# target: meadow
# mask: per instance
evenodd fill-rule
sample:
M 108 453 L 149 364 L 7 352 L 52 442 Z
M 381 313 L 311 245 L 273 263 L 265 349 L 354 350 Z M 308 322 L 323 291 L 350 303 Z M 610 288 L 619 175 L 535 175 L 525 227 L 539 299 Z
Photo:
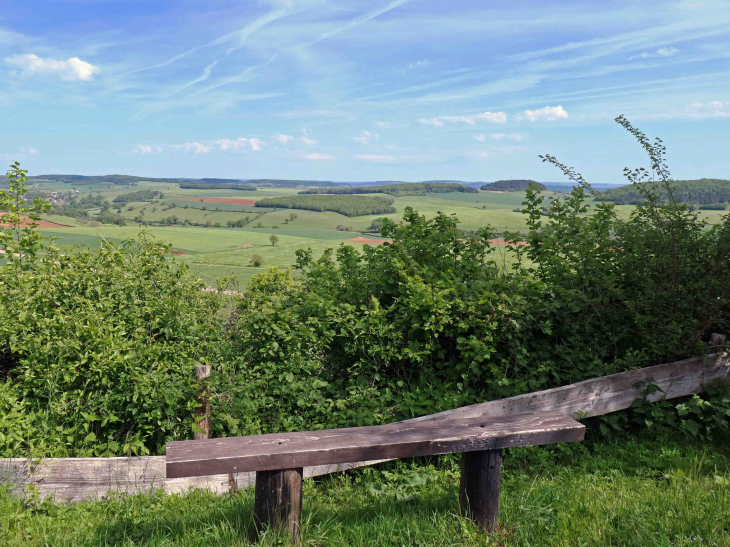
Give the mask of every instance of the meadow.
M 101 225 L 91 226 L 89 222 L 52 214 L 44 215 L 49 221 L 68 226 L 67 228 L 42 230 L 43 235 L 58 238 L 54 244 L 62 248 L 77 245 L 97 246 L 102 239 L 117 243 L 137 236 L 143 229 L 182 254 L 175 253 L 172 259 L 186 263 L 210 285 L 221 275 L 232 275 L 243 288 L 251 277 L 269 267 L 290 267 L 295 263 L 295 250 L 309 248 L 318 256 L 328 248 L 335 248 L 344 243 L 359 249 L 365 244 L 349 240 L 361 237 L 378 238 L 379 234 L 366 231 L 376 219 L 385 217 L 398 222 L 409 205 L 428 218 L 432 218 L 440 212 L 457 215 L 465 230 L 475 230 L 491 224 L 499 232 L 525 230 L 524 215 L 513 210 L 521 207 L 524 196 L 517 194 L 488 192 L 470 193 L 456 192 L 396 197 L 383 194 L 369 194 L 374 197 L 394 199 L 395 213 L 349 217 L 335 212 L 271 208 L 237 204 L 235 200 L 252 200 L 298 196 L 299 188 L 259 188 L 254 192 L 238 192 L 228 189 L 181 189 L 178 184 L 143 182 L 136 186 L 118 186 L 103 184 L 83 185 L 46 182 L 32 185 L 31 190 L 78 190 L 80 196 L 100 194 L 112 204 L 112 212 L 119 206 L 112 201 L 121 195 L 146 189 L 161 192 L 163 197 L 150 202 L 129 202 L 120 206 L 120 214 L 128 220 L 127 226 Z M 140 213 L 145 221 L 158 224 L 174 214 L 180 223 L 169 226 L 142 226 L 134 220 Z M 251 221 L 243 228 L 227 228 L 225 224 L 247 218 Z M 260 254 L 265 259 L 261 268 L 251 265 L 252 254 Z M 275 233 L 280 241 L 273 246 L 268 238 Z M 92 222 L 99 208 L 89 211 Z M 219 199 L 230 199 L 231 203 L 220 203 Z M 561 194 L 549 192 L 548 196 L 555 197 Z M 297 215 L 294 220 L 289 220 L 292 213 Z
M 377 238 L 379 234 L 367 231 L 375 219 L 384 218 L 400 221 L 406 208 L 411 207 L 427 218 L 433 218 L 440 212 L 457 215 L 463 229 L 473 231 L 490 225 L 497 233 L 526 231 L 526 216 L 515 210 L 523 208 L 524 192 L 431 193 L 421 196 L 392 196 L 385 194 L 368 194 L 394 200 L 395 213 L 348 217 L 337 212 L 259 207 L 235 202 L 268 198 L 284 198 L 298 195 L 299 188 L 259 188 L 254 192 L 239 192 L 228 189 L 180 188 L 179 184 L 142 182 L 135 186 L 118 186 L 106 184 L 77 185 L 54 182 L 32 184 L 32 190 L 78 190 L 80 196 L 100 194 L 112 204 L 112 211 L 119 209 L 128 222 L 127 226 L 99 225 L 63 216 L 48 214 L 43 218 L 69 228 L 41 230 L 44 235 L 57 238 L 56 245 L 63 247 L 82 244 L 93 246 L 103 239 L 116 242 L 135 237 L 144 229 L 182 254 L 175 253 L 175 259 L 186 263 L 210 285 L 223 275 L 233 276 L 241 287 L 245 287 L 253 275 L 269 267 L 290 267 L 295 263 L 295 250 L 309 248 L 317 255 L 344 243 L 360 250 L 365 244 L 349 240 L 360 237 Z M 162 197 L 150 202 L 130 202 L 119 206 L 113 202 L 118 196 L 141 190 L 161 191 Z M 700 215 L 711 223 L 718 222 L 724 211 L 701 211 Z M 628 218 L 635 205 L 617 205 L 620 218 Z M 558 192 L 545 191 L 545 204 L 566 194 Z M 227 223 L 246 219 L 250 222 L 243 228 L 226 228 Z M 265 259 L 261 267 L 251 265 L 252 254 L 260 254 Z M 509 263 L 514 259 L 499 248 L 496 259 Z M 177 217 L 177 224 L 166 226 L 153 225 L 173 216 Z M 143 220 L 153 224 L 143 227 L 136 219 L 141 214 Z M 274 233 L 280 241 L 273 246 L 269 239 Z M 99 210 L 90 210 L 91 221 Z M 290 221 L 291 213 L 298 216 Z

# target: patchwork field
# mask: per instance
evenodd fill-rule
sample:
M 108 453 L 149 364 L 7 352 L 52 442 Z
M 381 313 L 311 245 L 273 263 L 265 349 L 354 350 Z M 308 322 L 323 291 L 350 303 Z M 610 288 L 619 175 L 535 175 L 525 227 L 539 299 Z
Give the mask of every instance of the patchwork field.
M 84 245 L 95 246 L 103 239 L 117 243 L 137 236 L 143 229 L 173 248 L 171 259 L 185 263 L 211 285 L 222 275 L 231 275 L 244 287 L 253 275 L 273 266 L 288 267 L 294 265 L 296 249 L 311 248 L 317 256 L 326 250 L 344 244 L 360 249 L 366 244 L 377 245 L 383 241 L 379 234 L 370 230 L 373 221 L 385 217 L 398 222 L 409 206 L 430 219 L 439 212 L 455 215 L 467 231 L 492 226 L 498 233 L 525 230 L 525 215 L 515 211 L 523 207 L 524 194 L 507 192 L 439 193 L 394 198 L 395 213 L 349 217 L 332 211 L 321 212 L 297 209 L 277 209 L 254 206 L 263 197 L 282 197 L 298 195 L 299 188 L 259 188 L 254 192 L 242 192 L 229 189 L 182 189 L 176 184 L 144 182 L 136 186 L 117 186 L 105 184 L 81 185 L 45 182 L 33 185 L 32 189 L 44 191 L 77 191 L 79 197 L 101 197 L 109 201 L 112 211 L 125 218 L 127 226 L 104 224 L 94 221 L 101 208 L 88 209 L 88 219 L 46 214 L 42 230 L 45 235 L 54 237 L 58 246 Z M 158 191 L 155 200 L 144 202 L 114 203 L 119 196 L 142 190 Z M 724 211 L 701 211 L 702 216 L 713 222 L 718 222 Z M 621 205 L 616 208 L 621 216 L 628 217 L 635 206 Z M 251 256 L 258 253 L 265 260 L 258 269 L 251 264 Z M 510 262 L 502 246 L 496 259 Z M 546 204 L 561 193 L 545 192 Z M 273 233 L 280 239 L 274 246 L 269 239 Z M 393 198 L 385 194 L 367 194 L 371 197 Z M 495 240 L 493 244 L 500 246 L 503 242 Z

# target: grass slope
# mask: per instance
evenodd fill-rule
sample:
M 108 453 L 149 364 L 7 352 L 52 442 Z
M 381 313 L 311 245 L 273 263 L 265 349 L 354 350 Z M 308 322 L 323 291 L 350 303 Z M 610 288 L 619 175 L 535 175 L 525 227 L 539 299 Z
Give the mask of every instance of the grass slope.
M 401 462 L 318 480 L 305 479 L 301 545 L 369 547 L 437 546 L 570 547 L 583 545 L 660 547 L 700 545 L 730 546 L 730 460 L 727 445 L 704 445 L 681 438 L 655 434 L 652 438 L 629 437 L 588 445 L 541 447 L 508 451 L 504 466 L 500 506 L 500 530 L 493 538 L 485 537 L 458 514 L 458 458 L 446 457 L 431 465 Z M 252 489 L 221 498 L 202 491 L 181 495 L 113 497 L 109 500 L 66 505 L 15 498 L 0 491 L 0 535 L 7 546 L 220 546 L 250 545 L 247 539 L 252 527 L 253 493 Z M 287 545 L 283 538 L 267 532 L 258 545 Z

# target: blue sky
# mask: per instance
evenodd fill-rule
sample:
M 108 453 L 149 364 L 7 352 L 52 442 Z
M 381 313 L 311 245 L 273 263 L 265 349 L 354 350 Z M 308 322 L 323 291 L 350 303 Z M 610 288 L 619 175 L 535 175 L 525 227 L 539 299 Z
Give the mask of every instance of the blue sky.
M 2 0 L 0 15 L 0 111 L 2 115 L 0 154 L 7 163 L 16 158 L 32 173 L 131 174 L 154 176 L 327 179 L 341 181 L 524 178 L 561 181 L 561 175 L 536 157 L 549 152 L 598 183 L 620 182 L 622 167 L 646 165 L 640 149 L 612 119 L 622 113 L 651 136 L 662 137 L 675 178 L 730 177 L 730 1 L 605 1 L 363 0 L 200 1 Z

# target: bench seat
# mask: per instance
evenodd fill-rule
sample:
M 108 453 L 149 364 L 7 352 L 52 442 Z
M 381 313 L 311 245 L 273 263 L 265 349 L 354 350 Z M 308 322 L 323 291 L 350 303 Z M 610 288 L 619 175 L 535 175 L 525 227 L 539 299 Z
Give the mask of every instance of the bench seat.
M 166 460 L 167 478 L 173 478 L 247 472 L 256 472 L 254 515 L 258 531 L 269 525 L 286 525 L 294 540 L 298 535 L 301 514 L 303 467 L 354 462 L 368 460 L 383 460 L 463 452 L 460 497 L 461 511 L 489 532 L 495 529 L 497 522 L 502 449 L 516 447 L 582 441 L 586 430 L 582 424 L 564 415 L 552 413 L 530 413 L 507 416 L 467 418 L 391 424 L 387 425 L 199 440 L 168 442 Z
M 584 426 L 571 418 L 557 414 L 522 414 L 495 418 L 485 417 L 349 428 L 188 441 L 167 442 L 167 478 L 173 478 L 294 468 L 369 460 L 390 459 L 507 448 L 523 446 L 579 441 L 583 439 Z

